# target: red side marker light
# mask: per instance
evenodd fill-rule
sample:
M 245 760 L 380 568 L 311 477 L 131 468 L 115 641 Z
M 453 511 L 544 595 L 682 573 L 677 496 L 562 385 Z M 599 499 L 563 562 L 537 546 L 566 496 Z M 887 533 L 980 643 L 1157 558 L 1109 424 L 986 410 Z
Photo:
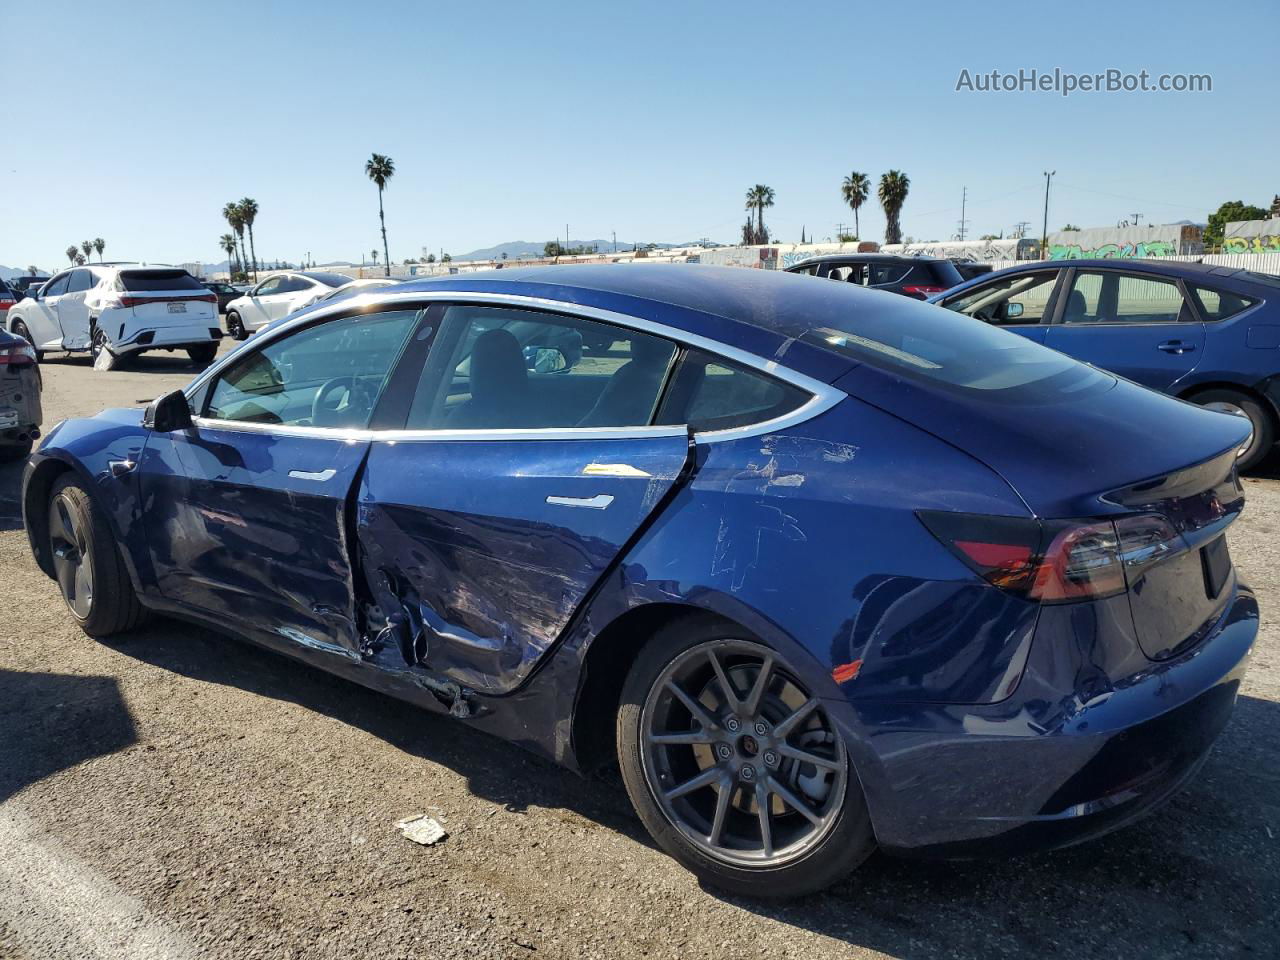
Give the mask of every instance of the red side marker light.
M 832 672 L 832 678 L 838 684 L 842 684 L 850 681 L 857 676 L 862 664 L 862 660 L 860 659 L 850 663 L 842 664 L 835 667 Z

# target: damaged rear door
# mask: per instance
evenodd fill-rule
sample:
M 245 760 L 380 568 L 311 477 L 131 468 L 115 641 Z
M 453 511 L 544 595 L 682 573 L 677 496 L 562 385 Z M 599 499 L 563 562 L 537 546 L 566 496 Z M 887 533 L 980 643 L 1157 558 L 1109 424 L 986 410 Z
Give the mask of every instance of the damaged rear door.
M 650 426 L 675 353 L 675 345 L 661 338 L 572 316 L 501 307 L 455 304 L 436 312 L 439 327 L 405 412 L 402 430 L 375 436 L 358 492 L 357 534 L 365 582 L 383 629 L 369 654 L 377 665 L 396 672 L 422 667 L 481 693 L 504 693 L 516 688 L 554 643 L 596 583 L 641 531 L 687 472 L 692 447 L 685 426 Z M 610 345 L 583 353 L 583 342 Z

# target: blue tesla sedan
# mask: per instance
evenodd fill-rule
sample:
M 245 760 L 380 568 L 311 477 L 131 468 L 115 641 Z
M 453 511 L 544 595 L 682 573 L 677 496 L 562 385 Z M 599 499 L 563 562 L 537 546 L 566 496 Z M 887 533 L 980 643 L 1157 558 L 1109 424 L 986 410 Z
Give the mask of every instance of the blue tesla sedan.
M 907 298 L 789 275 L 708 267 L 622 265 L 520 269 L 404 284 L 306 311 L 244 343 L 185 388 L 138 409 L 60 423 L 27 464 L 22 506 L 33 553 L 88 636 L 125 632 L 153 612 L 221 629 L 512 740 L 580 771 L 617 763 L 638 815 L 664 850 L 712 884 L 746 895 L 789 897 L 825 887 L 874 850 L 951 856 L 1062 845 L 1105 833 L 1149 810 L 1193 775 L 1230 714 L 1259 621 L 1255 598 L 1234 573 L 1225 533 L 1244 505 L 1234 454 L 1249 432 L 1246 422 L 1150 391 L 998 328 Z
M 1217 410 L 1249 418 L 1253 434 L 1240 450 L 1240 470 L 1248 469 L 1267 455 L 1280 435 L 1280 277 L 1236 268 L 1165 260 L 1095 259 L 1027 263 L 968 281 L 930 299 L 934 303 L 999 326 L 1160 391 Z

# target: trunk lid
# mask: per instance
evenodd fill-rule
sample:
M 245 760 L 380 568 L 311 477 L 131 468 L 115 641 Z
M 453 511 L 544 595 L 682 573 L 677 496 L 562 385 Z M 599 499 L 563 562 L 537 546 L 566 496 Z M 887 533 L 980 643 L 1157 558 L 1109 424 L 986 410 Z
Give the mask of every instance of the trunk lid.
M 134 318 L 153 326 L 193 323 L 205 324 L 216 316 L 216 295 L 183 269 L 150 268 L 121 271 L 117 285 L 122 304 L 131 309 Z

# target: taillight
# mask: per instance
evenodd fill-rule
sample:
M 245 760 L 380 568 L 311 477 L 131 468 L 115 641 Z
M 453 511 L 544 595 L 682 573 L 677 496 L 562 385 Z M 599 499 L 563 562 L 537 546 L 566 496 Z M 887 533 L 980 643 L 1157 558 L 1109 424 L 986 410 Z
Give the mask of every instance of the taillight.
M 7 296 L 0 296 L 0 310 L 6 310 L 14 306 L 17 301 Z
M 37 364 L 37 355 L 34 347 L 28 344 L 21 345 L 5 348 L 0 348 L 0 366 L 18 367 L 31 366 Z
M 945 291 L 946 287 L 935 285 L 905 285 L 902 289 L 904 294 L 921 299 L 925 299 L 930 296 Z
M 119 295 L 119 306 L 130 308 L 150 303 L 184 302 L 188 301 L 216 303 L 217 299 L 216 294 L 210 293 L 205 295 L 199 295 L 188 297 L 182 297 L 169 295 L 155 296 L 138 296 L 123 294 Z
M 1039 602 L 1056 603 L 1102 598 L 1124 592 L 1151 566 L 1186 546 L 1184 540 L 1164 517 L 1149 515 L 1122 518 L 1116 521 L 1046 521 L 922 510 L 918 515 L 927 528 L 962 561 L 990 584 Z

